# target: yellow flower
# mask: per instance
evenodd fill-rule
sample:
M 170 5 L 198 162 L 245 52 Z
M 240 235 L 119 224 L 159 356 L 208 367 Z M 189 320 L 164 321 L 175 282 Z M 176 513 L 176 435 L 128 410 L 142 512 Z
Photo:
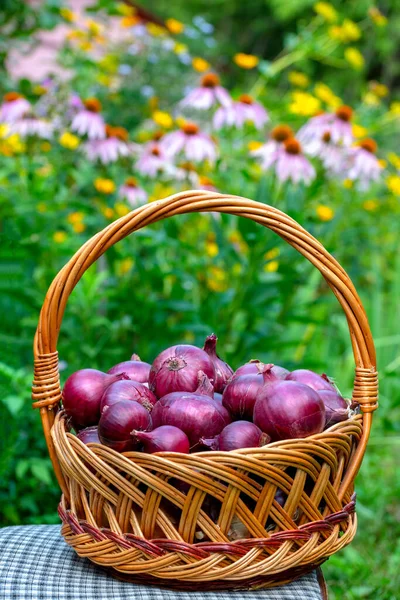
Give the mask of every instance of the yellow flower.
M 378 96 L 374 93 L 372 91 L 368 91 L 363 97 L 363 102 L 369 106 L 377 106 L 380 104 L 380 100 Z
M 344 41 L 348 42 L 355 41 L 359 40 L 362 34 L 361 30 L 357 24 L 353 21 L 349 19 L 345 19 L 342 24 L 342 28 L 344 39 Z
M 158 183 L 154 186 L 154 190 L 153 193 L 149 198 L 149 202 L 151 202 L 162 199 L 174 194 L 176 191 L 174 187 L 160 183 Z
M 120 217 L 127 215 L 130 211 L 131 209 L 123 203 L 119 202 L 118 202 L 114 205 L 114 209 L 117 216 Z
M 132 268 L 134 265 L 134 261 L 131 257 L 127 257 L 117 262 L 117 274 L 120 276 L 124 275 L 130 272 Z
M 344 54 L 346 60 L 354 69 L 358 70 L 362 69 L 365 63 L 364 57 L 358 49 L 354 47 L 349 47 L 345 49 Z
M 80 211 L 75 212 L 71 213 L 67 216 L 67 221 L 72 224 L 74 224 L 82 222 L 84 218 L 84 213 Z
M 158 125 L 166 129 L 170 128 L 173 124 L 173 120 L 170 114 L 167 112 L 157 110 L 157 111 L 153 112 L 152 117 L 153 121 Z
M 362 138 L 367 136 L 368 132 L 368 130 L 366 128 L 355 123 L 353 123 L 352 126 L 352 132 L 354 137 L 357 138 Z
M 257 66 L 259 62 L 259 58 L 257 56 L 249 54 L 242 53 L 238 53 L 236 54 L 235 54 L 233 59 L 236 64 L 240 67 L 244 69 L 252 69 Z
M 376 94 L 379 98 L 383 98 L 387 96 L 389 94 L 389 90 L 387 86 L 383 84 L 376 81 L 371 81 L 369 85 L 372 92 Z
M 146 24 L 147 31 L 152 35 L 156 37 L 163 36 L 167 33 L 166 29 L 163 27 L 154 23 L 150 22 Z
M 326 103 L 329 107 L 334 108 L 338 108 L 342 104 L 343 104 L 340 98 L 334 94 L 334 93 L 326 84 L 319 82 L 314 87 L 314 92 L 317 97 L 322 101 Z
M 66 148 L 71 150 L 75 150 L 80 144 L 80 139 L 75 135 L 67 131 L 64 131 L 59 138 L 59 141 L 60 145 Z
M 314 11 L 319 15 L 323 17 L 325 21 L 329 22 L 333 22 L 337 21 L 338 16 L 337 12 L 333 6 L 329 2 L 319 1 L 314 6 Z
M 385 169 L 387 166 L 387 161 L 383 159 L 378 159 L 378 163 L 382 169 Z
M 86 228 L 85 224 L 82 222 L 77 222 L 72 225 L 73 229 L 76 233 L 82 233 Z
M 309 77 L 305 74 L 301 72 L 297 71 L 290 71 L 288 74 L 288 78 L 289 82 L 293 85 L 301 88 L 305 88 L 308 86 L 310 82 Z
M 206 241 L 206 245 L 205 246 L 207 255 L 211 257 L 213 257 L 217 256 L 219 252 L 219 248 L 217 244 L 213 241 Z
M 395 195 L 400 195 L 400 176 L 396 175 L 389 175 L 386 180 L 386 184 L 389 190 Z
M 326 222 L 331 221 L 334 217 L 334 211 L 331 207 L 324 205 L 318 205 L 316 209 L 316 213 L 317 215 L 320 220 Z
M 253 140 L 254 141 L 249 141 L 247 146 L 249 151 L 251 152 L 256 150 L 260 148 L 263 144 L 262 142 Z
M 344 179 L 343 182 L 343 187 L 346 189 L 352 189 L 354 184 L 354 182 L 350 179 Z
M 91 36 L 97 36 L 99 35 L 103 32 L 104 28 L 101 24 L 91 19 L 86 20 L 86 25 Z
M 72 30 L 67 33 L 66 38 L 70 40 L 82 40 L 86 38 L 86 34 L 82 30 L 76 29 L 74 30 Z
M 394 102 L 392 102 L 390 106 L 389 111 L 392 115 L 396 116 L 400 115 L 400 102 L 396 101 Z
M 182 33 L 185 27 L 183 23 L 173 18 L 168 18 L 165 23 L 170 33 L 174 34 L 178 34 Z
M 53 235 L 52 237 L 54 242 L 58 243 L 59 244 L 63 243 L 67 238 L 67 233 L 64 231 L 56 231 Z
M 4 123 L 1 123 L 0 126 L 0 138 L 2 139 L 6 137 L 7 137 L 8 134 L 10 129 L 8 124 Z
M 173 50 L 175 54 L 180 55 L 180 54 L 184 54 L 188 52 L 188 46 L 182 43 L 175 43 Z
M 109 87 L 108 88 L 112 86 L 112 82 L 113 80 L 112 76 L 108 75 L 104 73 L 98 73 L 96 76 L 96 80 L 102 85 L 105 87 Z
M 86 52 L 91 50 L 93 46 L 91 42 L 87 40 L 85 41 L 79 42 L 78 46 L 81 50 Z
M 131 15 L 127 15 L 123 17 L 122 18 L 120 22 L 121 27 L 125 28 L 129 28 L 133 27 L 141 22 L 140 18 L 133 14 Z
M 267 260 L 273 260 L 277 258 L 279 256 L 280 252 L 279 248 L 275 247 L 268 251 L 264 254 L 264 259 Z
M 76 21 L 77 17 L 77 16 L 72 10 L 67 7 L 61 7 L 59 11 L 62 18 L 68 22 L 72 22 Z
M 115 7 L 119 14 L 121 14 L 126 16 L 130 16 L 135 14 L 136 13 L 136 9 L 132 6 L 129 5 L 124 2 L 118 2 Z
M 227 275 L 225 271 L 220 267 L 216 266 L 212 266 L 209 271 L 207 278 L 207 285 L 210 290 L 217 292 L 221 292 L 225 291 L 228 287 Z
M 263 268 L 265 272 L 269 272 L 272 273 L 277 271 L 279 267 L 279 261 L 275 260 L 274 260 L 265 264 Z
M 194 70 L 201 73 L 209 70 L 211 67 L 210 63 L 204 59 L 200 57 L 194 57 L 192 60 L 192 65 L 194 69 Z
M 94 182 L 94 186 L 97 191 L 104 194 L 110 194 L 114 192 L 116 188 L 116 187 L 115 183 L 110 179 L 104 178 L 97 178 Z
M 378 209 L 379 203 L 378 201 L 374 199 L 369 199 L 371 200 L 366 200 L 363 204 L 363 208 L 368 211 L 371 212 L 373 212 Z
M 0 124 L 0 139 L 3 140 L 0 144 L 0 154 L 7 156 L 12 156 L 21 153 L 25 151 L 25 144 L 21 140 L 18 134 L 9 135 L 9 126 L 6 124 Z
M 38 212 L 43 213 L 47 212 L 47 206 L 45 202 L 41 202 L 37 204 L 36 207 L 38 211 Z
M 44 87 L 40 85 L 35 85 L 32 90 L 35 95 L 42 96 L 47 93 L 47 89 Z
M 248 253 L 249 249 L 248 245 L 243 238 L 240 232 L 236 230 L 234 231 L 233 231 L 229 234 L 228 239 L 236 248 L 236 250 L 241 252 L 245 254 Z
M 320 108 L 321 104 L 319 99 L 314 97 L 313 95 L 306 92 L 298 91 L 294 91 L 292 94 L 292 102 L 289 106 L 289 111 L 294 114 L 305 116 L 312 116 L 316 114 Z
M 389 152 L 391 153 L 388 153 L 387 157 L 389 161 L 396 169 L 400 170 L 400 156 L 393 152 Z
M 100 209 L 101 213 L 108 219 L 112 219 L 114 215 L 114 213 L 113 209 L 107 206 L 102 206 Z
M 387 18 L 381 12 L 378 7 L 371 7 L 368 12 L 372 20 L 378 27 L 382 27 L 387 25 Z

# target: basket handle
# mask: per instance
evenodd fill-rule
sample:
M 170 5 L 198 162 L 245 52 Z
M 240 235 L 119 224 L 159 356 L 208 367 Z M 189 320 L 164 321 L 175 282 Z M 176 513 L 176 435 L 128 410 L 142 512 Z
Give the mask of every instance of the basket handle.
M 34 360 L 35 367 L 32 394 L 34 408 L 40 408 L 45 436 L 56 474 L 62 489 L 66 491 L 65 483 L 59 466 L 50 434 L 50 429 L 54 420 L 54 409 L 58 406 L 62 396 L 58 367 L 57 341 L 66 304 L 70 294 L 85 272 L 107 249 L 133 232 L 165 218 L 185 213 L 214 211 L 248 218 L 274 231 L 304 256 L 320 271 L 340 303 L 347 319 L 356 367 L 353 398 L 362 408 L 364 425 L 363 437 L 352 460 L 352 468 L 348 469 L 342 487 L 350 484 L 361 463 L 370 431 L 372 413 L 377 407 L 377 379 L 375 350 L 367 317 L 357 293 L 349 277 L 339 264 L 312 235 L 286 214 L 270 206 L 241 197 L 205 191 L 194 190 L 175 194 L 165 199 L 144 205 L 112 223 L 85 243 L 55 277 L 47 293 L 40 315 L 34 342 Z

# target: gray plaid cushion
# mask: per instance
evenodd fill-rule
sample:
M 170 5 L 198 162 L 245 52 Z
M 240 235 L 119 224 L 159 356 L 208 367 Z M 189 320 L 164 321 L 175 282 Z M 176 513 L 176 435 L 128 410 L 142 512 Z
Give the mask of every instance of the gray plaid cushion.
M 200 600 L 212 600 L 217 596 L 219 600 L 242 600 L 244 592 L 236 592 L 179 592 L 162 589 L 152 586 L 136 585 L 115 579 L 86 559 L 79 558 L 76 554 L 64 541 L 60 534 L 60 526 L 32 525 L 0 528 L 0 600 Z M 255 592 L 245 592 L 246 600 L 322 600 L 321 592 L 316 573 L 314 572 L 288 585 Z

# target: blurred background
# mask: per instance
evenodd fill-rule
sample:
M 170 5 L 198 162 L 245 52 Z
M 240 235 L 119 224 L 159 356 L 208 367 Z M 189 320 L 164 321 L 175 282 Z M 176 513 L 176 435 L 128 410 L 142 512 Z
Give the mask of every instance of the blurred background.
M 366 307 L 377 347 L 381 392 L 370 444 L 357 481 L 358 534 L 352 545 L 329 560 L 323 568 L 333 599 L 396 599 L 400 585 L 400 378 L 400 328 L 398 315 L 400 292 L 400 157 L 398 150 L 400 115 L 400 10 L 396 0 L 316 2 L 308 0 L 199 1 L 151 0 L 145 2 L 35 1 L 3 0 L 0 7 L 0 200 L 1 222 L 0 308 L 3 325 L 0 332 L 0 526 L 57 522 L 58 490 L 42 438 L 39 415 L 31 409 L 32 341 L 44 295 L 55 274 L 89 237 L 136 206 L 185 189 L 200 188 L 244 195 L 284 210 L 318 238 L 348 271 Z M 253 357 L 292 369 L 304 366 L 333 376 L 344 395 L 351 396 L 354 367 L 346 321 L 338 303 L 317 271 L 272 233 L 242 218 L 204 214 L 183 216 L 146 228 L 115 246 L 87 272 L 70 297 L 58 345 L 62 382 L 74 370 L 89 367 L 105 370 L 136 352 L 149 363 L 161 349 L 178 342 L 202 344 L 207 333 L 217 332 L 221 354 L 234 368 Z M 284 150 L 280 164 L 270 157 L 278 145 Z M 173 157 L 165 151 L 174 146 Z

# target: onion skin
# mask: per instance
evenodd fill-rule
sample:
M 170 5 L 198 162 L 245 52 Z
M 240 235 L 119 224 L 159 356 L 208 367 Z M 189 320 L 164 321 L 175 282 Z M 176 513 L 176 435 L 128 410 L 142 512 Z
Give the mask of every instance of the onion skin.
M 215 373 L 214 388 L 217 393 L 222 393 L 228 381 L 233 376 L 233 369 L 217 355 L 216 351 L 217 337 L 214 333 L 206 338 L 203 349 L 210 357 L 214 367 Z
M 157 400 L 153 393 L 145 386 L 137 381 L 129 380 L 125 380 L 123 381 L 117 381 L 109 386 L 104 393 L 101 399 L 101 414 L 103 411 L 105 406 L 110 406 L 122 400 L 136 401 L 150 412 L 152 411 L 153 407 Z
M 133 359 L 133 356 L 130 361 L 125 361 L 117 364 L 111 368 L 108 372 L 110 374 L 116 374 L 124 372 L 130 380 L 136 381 L 140 383 L 148 383 L 151 365 L 145 362 L 140 361 L 139 357 L 134 354 L 138 359 Z
M 239 376 L 246 375 L 256 375 L 260 373 L 260 367 L 262 367 L 263 363 L 257 359 L 253 359 L 236 370 L 231 378 L 233 379 Z M 272 365 L 271 372 L 275 379 L 284 379 L 289 374 L 288 370 L 280 366 L 276 365 Z
M 286 376 L 286 380 L 295 381 L 302 384 L 306 385 L 310 387 L 316 391 L 323 390 L 331 390 L 336 391 L 335 387 L 330 382 L 327 376 L 324 377 L 317 374 L 310 370 L 304 369 L 299 369 L 290 373 Z
M 96 426 L 91 426 L 93 427 L 88 427 L 84 429 L 83 429 L 77 433 L 77 436 L 82 442 L 86 444 L 91 443 L 101 443 L 99 438 L 98 431 L 98 427 Z
M 132 436 L 132 431 L 144 431 L 152 429 L 152 420 L 148 411 L 141 405 L 137 402 L 129 400 L 122 400 L 110 406 L 105 408 L 100 419 L 98 430 L 101 443 L 119 452 L 123 452 L 136 449 L 139 444 L 138 440 Z
M 177 345 L 169 348 L 160 353 L 154 361 L 151 367 L 149 378 L 149 389 L 159 398 L 173 392 L 180 391 L 194 392 L 198 386 L 198 375 L 199 371 L 203 371 L 213 384 L 215 375 L 214 367 L 210 357 L 204 350 L 191 345 Z
M 165 425 L 156 428 L 149 432 L 144 432 L 136 431 L 132 432 L 133 437 L 137 439 L 143 446 L 144 451 L 148 453 L 163 452 L 168 452 L 189 453 L 190 447 L 189 440 L 186 434 L 177 427 L 169 425 Z
M 223 406 L 228 410 L 234 419 L 242 419 L 252 421 L 254 406 L 261 389 L 265 384 L 264 377 L 259 377 L 260 373 L 259 369 L 268 367 L 259 362 L 256 366 L 258 374 L 241 375 L 232 379 L 228 384 L 223 392 L 222 401 Z M 267 366 L 272 368 L 272 365 Z
M 214 398 L 214 388 L 210 380 L 207 376 L 203 371 L 199 371 L 198 376 L 198 386 L 194 393 L 200 395 L 204 395 L 211 398 Z
M 349 419 L 349 403 L 335 391 L 331 390 L 319 390 L 318 394 L 324 403 L 326 412 L 326 416 L 325 429 L 337 423 Z
M 263 433 L 259 427 L 247 421 L 235 421 L 224 428 L 221 433 L 211 440 L 202 438 L 199 443 L 210 447 L 214 450 L 229 451 L 245 448 L 256 448 L 267 444 L 270 440 L 269 436 Z
M 94 369 L 82 369 L 72 374 L 67 380 L 63 389 L 63 406 L 67 415 L 71 418 L 75 428 L 79 429 L 95 425 L 99 422 L 100 416 L 100 407 L 101 399 L 108 386 L 117 381 L 128 378 L 124 373 L 116 374 L 107 374 Z
M 268 434 L 272 441 L 287 439 L 302 438 L 322 432 L 325 425 L 325 406 L 317 392 L 308 386 L 294 381 L 283 380 L 271 383 L 263 387 L 254 405 L 253 421 L 263 432 Z
M 201 437 L 211 438 L 220 433 L 225 426 L 230 422 L 230 417 L 228 411 L 214 399 L 207 396 L 182 392 L 174 392 L 163 397 L 156 404 L 152 412 L 152 416 L 154 427 L 159 427 L 163 425 L 172 425 L 180 429 L 186 434 L 189 439 L 191 446 L 198 444 Z

